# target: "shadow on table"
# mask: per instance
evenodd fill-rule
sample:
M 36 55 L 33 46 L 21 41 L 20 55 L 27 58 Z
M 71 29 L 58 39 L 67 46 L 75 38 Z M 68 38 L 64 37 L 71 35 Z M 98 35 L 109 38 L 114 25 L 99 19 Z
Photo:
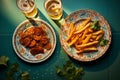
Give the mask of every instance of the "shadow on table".
M 106 53 L 100 58 L 94 61 L 90 62 L 83 62 L 77 61 L 71 58 L 70 59 L 76 64 L 74 65 L 81 66 L 87 71 L 98 71 L 106 69 L 110 67 L 115 61 L 118 55 L 119 53 L 120 55 L 120 50 L 118 49 L 120 46 L 118 43 L 120 40 L 120 38 L 117 39 L 117 37 L 116 39 L 114 34 L 112 40 L 112 41 L 110 46 Z M 120 35 L 116 35 L 116 37 L 118 36 Z
M 56 22 L 56 25 L 60 27 L 63 21 L 67 16 L 68 14 L 64 11 L 66 10 L 63 10 L 63 14 L 61 18 L 58 20 L 53 20 L 55 24 Z

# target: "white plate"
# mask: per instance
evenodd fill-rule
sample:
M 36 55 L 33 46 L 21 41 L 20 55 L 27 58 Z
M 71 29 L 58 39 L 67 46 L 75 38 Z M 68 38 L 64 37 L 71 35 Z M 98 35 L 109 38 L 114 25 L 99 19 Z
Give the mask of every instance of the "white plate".
M 84 10 L 79 10 L 72 13 L 68 16 L 67 17 L 65 20 L 66 23 L 69 24 L 72 22 L 73 23 L 78 23 L 78 22 L 83 20 L 84 19 L 91 18 L 92 21 L 99 21 L 100 23 L 101 28 L 103 29 L 105 33 L 104 35 L 104 39 L 105 39 L 109 40 L 108 44 L 102 47 L 100 46 L 98 46 L 98 51 L 96 52 L 87 53 L 83 53 L 80 55 L 79 56 L 76 52 L 77 50 L 73 47 L 68 47 L 66 42 L 65 41 L 66 37 L 67 38 L 66 34 L 66 30 L 70 31 L 68 30 L 70 30 L 69 27 L 63 25 L 62 27 L 61 25 L 60 37 L 60 41 L 63 48 L 69 56 L 76 60 L 86 62 L 95 60 L 99 58 L 105 54 L 110 45 L 111 41 L 111 32 L 110 27 L 106 19 L 101 15 L 97 12 L 92 10 L 87 10 L 88 9 Z
M 42 20 L 36 19 L 35 20 L 29 21 L 30 20 L 25 20 L 25 21 L 18 25 L 14 32 L 13 36 L 12 40 L 13 38 L 13 47 L 17 55 L 23 60 L 30 63 L 38 63 L 44 61 L 50 57 L 53 53 L 55 49 L 56 45 L 56 36 L 54 31 L 52 27 L 46 22 Z M 49 37 L 52 48 L 43 54 L 40 54 L 36 55 L 41 57 L 39 59 L 35 56 L 31 54 L 29 48 L 24 47 L 19 41 L 20 37 L 19 34 L 22 30 L 23 31 L 32 26 L 36 27 L 42 24 L 46 25 L 46 29 L 45 27 L 47 34 L 48 38 Z

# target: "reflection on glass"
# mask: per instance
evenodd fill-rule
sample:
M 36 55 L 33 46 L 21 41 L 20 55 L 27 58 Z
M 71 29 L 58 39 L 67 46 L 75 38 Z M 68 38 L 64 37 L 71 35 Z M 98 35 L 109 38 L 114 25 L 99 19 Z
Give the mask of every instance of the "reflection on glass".
M 20 10 L 24 13 L 27 18 L 35 18 L 37 16 L 38 12 L 37 8 L 35 4 L 35 0 L 17 0 L 17 4 Z
M 63 14 L 62 5 L 61 0 L 45 0 L 44 6 L 48 14 L 51 18 L 51 19 L 56 20 L 62 19 L 61 18 Z

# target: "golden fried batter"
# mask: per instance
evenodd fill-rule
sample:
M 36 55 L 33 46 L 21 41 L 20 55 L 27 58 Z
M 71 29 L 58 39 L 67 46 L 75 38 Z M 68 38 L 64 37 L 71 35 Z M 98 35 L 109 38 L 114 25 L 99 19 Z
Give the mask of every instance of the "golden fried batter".
M 28 47 L 31 41 L 32 40 L 28 37 L 24 38 L 22 38 L 20 39 L 20 43 L 26 47 Z
M 22 45 L 30 49 L 30 53 L 33 55 L 39 54 L 40 53 L 44 53 L 44 49 L 50 50 L 51 48 L 50 40 L 47 35 L 47 32 L 45 31 L 46 27 L 45 29 L 46 26 L 44 25 L 39 26 L 33 27 L 33 26 L 26 29 L 26 30 L 19 33 L 20 40 L 19 40 Z

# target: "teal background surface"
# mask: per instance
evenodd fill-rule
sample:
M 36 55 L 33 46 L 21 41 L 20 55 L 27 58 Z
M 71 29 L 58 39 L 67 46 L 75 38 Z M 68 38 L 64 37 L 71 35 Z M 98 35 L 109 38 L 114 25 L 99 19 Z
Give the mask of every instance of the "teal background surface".
M 104 56 L 97 60 L 93 62 L 85 63 L 73 60 L 65 53 L 60 44 L 59 37 L 59 32 L 60 28 L 54 21 L 50 19 L 46 12 L 44 8 L 44 0 L 36 0 L 36 4 L 39 11 L 39 14 L 40 18 L 46 21 L 54 28 L 57 38 L 57 43 L 56 48 L 52 56 L 47 60 L 41 63 L 36 64 L 32 64 L 25 62 L 18 57 L 15 52 L 13 48 L 12 42 L 12 38 L 15 28 L 22 22 L 27 19 L 25 17 L 17 7 L 16 4 L 16 0 L 0 0 L 0 56 L 4 55 L 10 57 L 10 63 L 18 62 L 20 65 L 20 71 L 27 71 L 29 72 L 31 76 L 31 80 L 63 80 L 56 74 L 56 70 L 55 66 L 58 65 L 62 66 L 67 60 L 71 60 L 76 66 L 81 66 L 84 68 L 85 72 L 84 77 L 83 75 L 83 80 L 119 80 L 120 78 L 120 34 L 120 10 L 119 5 L 120 1 L 118 0 L 62 0 L 62 2 L 64 13 L 64 17 L 75 11 L 83 9 L 89 9 L 94 10 L 98 12 L 102 15 L 103 15 L 110 25 L 112 34 L 112 41 L 110 47 Z M 3 80 L 3 72 L 0 72 L 0 80 Z

